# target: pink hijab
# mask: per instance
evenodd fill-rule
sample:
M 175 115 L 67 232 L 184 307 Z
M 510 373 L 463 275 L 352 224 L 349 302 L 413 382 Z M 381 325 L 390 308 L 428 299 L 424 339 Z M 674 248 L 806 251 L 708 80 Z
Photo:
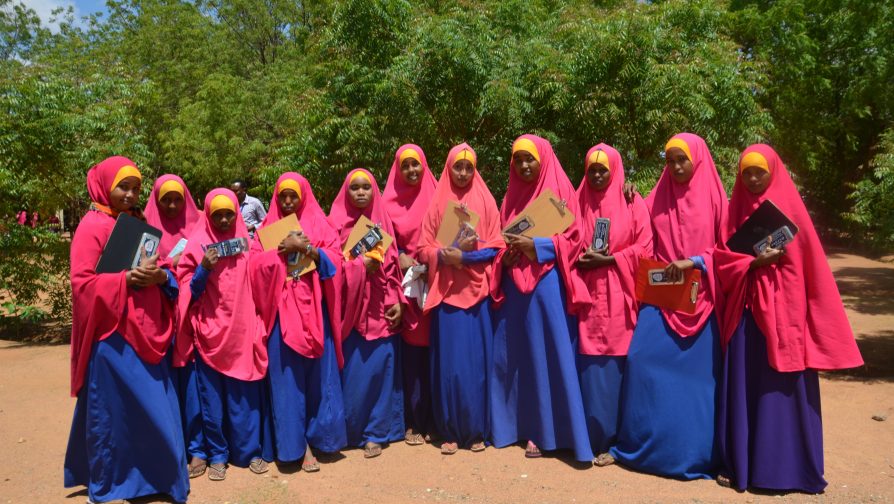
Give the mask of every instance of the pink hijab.
M 175 347 L 174 366 L 182 366 L 190 360 L 195 349 L 209 366 L 227 376 L 246 381 L 255 381 L 264 377 L 267 368 L 266 333 L 264 324 L 257 312 L 249 278 L 249 253 L 221 258 L 209 274 L 204 293 L 197 300 L 192 301 L 190 283 L 197 267 L 204 257 L 203 246 L 239 237 L 248 239 L 248 232 L 239 211 L 238 201 L 234 193 L 228 189 L 217 188 L 205 196 L 204 211 L 188 237 L 188 243 L 178 264 L 177 275 L 181 288 L 179 297 L 180 325 Z M 226 232 L 218 231 L 211 222 L 210 208 L 213 198 L 222 194 L 231 200 L 236 210 L 235 225 Z
M 737 177 L 730 206 L 729 232 L 733 233 L 763 201 L 769 199 L 798 226 L 799 230 L 793 242 L 785 246 L 785 253 L 776 264 L 749 271 L 752 256 L 735 253 L 725 249 L 717 252 L 718 276 L 727 298 L 724 308 L 722 342 L 725 347 L 740 321 L 743 309 L 750 308 L 756 323 L 765 336 L 770 366 L 781 372 L 801 371 L 805 369 L 829 370 L 859 367 L 863 362 L 823 249 L 807 210 L 785 166 L 775 151 L 767 145 L 757 144 L 745 149 L 740 160 L 752 152 L 760 153 L 767 162 L 771 176 L 770 184 L 763 193 L 756 195 L 747 190 L 740 176 Z
M 556 196 L 567 203 L 567 207 L 575 216 L 575 220 L 565 232 L 552 237 L 558 260 L 541 264 L 522 255 L 516 265 L 508 270 L 509 276 L 520 292 L 527 294 L 532 292 L 541 278 L 558 264 L 568 295 L 567 301 L 569 313 L 575 313 L 588 305 L 590 298 L 581 296 L 570 285 L 570 269 L 576 260 L 580 246 L 580 217 L 577 196 L 573 186 L 564 171 L 550 144 L 547 140 L 535 135 L 525 134 L 516 139 L 527 139 L 533 142 L 540 160 L 541 170 L 537 181 L 529 183 L 521 179 L 516 172 L 512 161 L 510 161 L 509 184 L 500 211 L 502 228 L 507 225 L 547 188 L 551 189 Z M 502 259 L 508 249 L 504 249 L 496 257 L 493 269 L 493 279 L 491 283 L 491 295 L 498 305 L 504 298 L 501 285 L 503 272 Z
M 713 254 L 716 247 L 725 241 L 726 233 L 728 200 L 707 145 L 701 137 L 690 133 L 679 133 L 672 138 L 684 141 L 689 148 L 694 169 L 693 175 L 688 183 L 680 184 L 674 181 L 666 164 L 659 180 L 646 200 L 652 219 L 654 254 L 659 261 L 670 262 L 698 255 L 704 259 L 707 273 L 702 274 L 703 288 L 699 289 L 695 312 L 691 314 L 662 309 L 662 313 L 669 326 L 682 337 L 692 336 L 699 332 L 710 316 L 715 306 L 717 293 L 713 264 Z
M 93 343 L 107 338 L 115 332 L 121 334 L 143 361 L 152 364 L 160 362 L 169 347 L 173 328 L 171 305 L 159 288 L 129 289 L 126 285 L 126 272 L 96 274 L 95 268 L 116 221 L 113 211 L 93 210 L 87 213 L 78 227 L 71 244 L 72 323 L 71 344 L 71 395 L 76 396 L 84 383 Z M 107 159 L 91 168 L 87 175 L 87 185 L 90 198 L 99 207 L 109 208 L 109 196 L 118 171 L 125 166 L 137 166 L 126 157 L 116 156 Z
M 588 308 L 579 312 L 580 354 L 626 356 L 636 322 L 638 306 L 635 296 L 635 276 L 639 256 L 652 256 L 652 233 L 648 211 L 642 198 L 638 194 L 632 204 L 628 204 L 623 193 L 625 177 L 621 155 L 611 146 L 602 143 L 590 148 L 585 159 L 586 170 L 590 167 L 589 159 L 594 152 L 601 151 L 606 155 L 610 176 L 609 186 L 600 191 L 592 188 L 588 182 L 586 173 L 577 190 L 580 205 L 582 242 L 580 252 L 585 252 L 592 242 L 597 218 L 610 218 L 609 243 L 609 254 L 614 257 L 616 264 L 587 270 L 573 267 L 571 274 L 575 290 L 581 289 L 589 295 L 592 301 Z
M 458 308 L 470 308 L 483 300 L 490 292 L 489 280 L 493 266 L 490 262 L 464 265 L 459 269 L 449 266 L 438 264 L 438 250 L 451 245 L 437 242 L 437 235 L 445 208 L 450 200 L 464 205 L 481 217 L 476 229 L 479 236 L 478 248 L 506 248 L 501 233 L 499 214 L 495 201 L 485 182 L 475 166 L 473 177 L 468 186 L 461 188 L 455 187 L 450 176 L 450 169 L 453 165 L 458 154 L 465 150 L 470 151 L 477 158 L 473 149 L 467 144 L 463 143 L 452 148 L 449 152 L 432 202 L 423 221 L 419 248 L 421 260 L 428 265 L 429 292 L 425 307 L 426 313 L 443 302 Z
M 251 278 L 258 308 L 269 334 L 275 321 L 276 314 L 279 313 L 283 341 L 296 352 L 308 358 L 318 358 L 322 356 L 324 343 L 324 316 L 323 309 L 324 291 L 317 270 L 301 276 L 296 280 L 289 279 L 286 272 L 286 258 L 275 250 L 265 252 L 257 234 L 252 244 L 251 259 Z M 284 218 L 278 202 L 281 183 L 287 180 L 296 181 L 300 189 L 299 201 L 295 214 L 312 245 L 327 255 L 334 264 L 341 264 L 338 237 L 318 203 L 307 180 L 298 173 L 288 172 L 281 175 L 276 183 L 267 214 L 260 228 Z M 335 300 L 330 298 L 328 304 L 335 306 Z
M 387 251 L 383 263 L 375 274 L 369 276 L 360 257 L 350 261 L 344 261 L 344 275 L 340 293 L 344 298 L 341 303 L 342 315 L 341 327 L 338 332 L 342 341 L 347 337 L 352 329 L 356 329 L 365 339 L 370 340 L 388 337 L 397 332 L 389 329 L 384 314 L 393 305 L 399 302 L 405 302 L 401 289 L 401 280 L 396 247 L 393 243 Z M 343 247 L 358 218 L 363 215 L 373 222 L 381 225 L 383 230 L 394 237 L 394 227 L 384 207 L 375 178 L 370 172 L 362 168 L 358 168 L 348 173 L 338 194 L 333 202 L 329 216 L 329 221 L 339 234 L 339 246 Z M 364 209 L 358 209 L 350 201 L 348 194 L 351 178 L 358 172 L 362 172 L 369 180 L 373 188 L 370 204 Z M 404 317 L 412 313 L 406 310 Z
M 437 182 L 429 167 L 424 153 L 420 147 L 414 144 L 405 144 L 397 150 L 386 184 L 382 193 L 383 206 L 391 219 L 396 234 L 395 238 L 398 248 L 415 258 L 422 227 L 422 221 L 437 186 Z M 410 148 L 417 153 L 423 169 L 420 181 L 417 185 L 413 186 L 406 183 L 401 175 L 400 160 L 401 155 Z
M 167 174 L 157 178 L 144 211 L 144 217 L 149 224 L 164 231 L 159 246 L 160 259 L 166 259 L 171 251 L 182 238 L 187 238 L 191 227 L 200 219 L 200 213 L 196 206 L 188 188 L 184 182 L 178 175 Z M 159 191 L 163 184 L 169 181 L 178 182 L 183 189 L 184 206 L 179 215 L 174 218 L 167 218 L 159 207 Z

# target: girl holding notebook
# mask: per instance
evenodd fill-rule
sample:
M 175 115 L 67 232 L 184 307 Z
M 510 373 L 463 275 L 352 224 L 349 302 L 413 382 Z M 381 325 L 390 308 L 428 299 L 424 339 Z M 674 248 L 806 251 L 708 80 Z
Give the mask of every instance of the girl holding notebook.
M 377 184 L 372 174 L 360 167 L 349 173 L 331 207 L 329 220 L 339 234 L 339 245 L 349 249 L 348 256 L 342 256 L 344 272 L 340 295 L 340 327 L 337 334 L 341 343 L 342 381 L 347 431 L 348 446 L 363 447 L 365 458 L 380 456 L 383 444 L 405 439 L 404 418 L 398 335 L 401 331 L 405 300 L 402 293 L 397 251 L 393 244 L 386 249 L 382 240 L 354 255 L 350 251 L 355 245 L 347 241 L 360 217 L 364 216 L 388 236 L 394 237 L 394 228 L 384 208 Z
M 96 273 L 96 266 L 120 213 L 130 213 L 138 203 L 142 177 L 134 162 L 116 155 L 96 165 L 87 173 L 87 190 L 92 203 L 74 235 L 71 246 L 72 322 L 71 351 L 71 395 L 77 398 L 64 465 L 64 487 L 85 485 L 91 503 L 165 493 L 178 502 L 185 502 L 189 489 L 178 399 L 165 356 L 170 348 L 173 331 L 173 301 L 177 295 L 177 281 L 170 272 L 158 266 L 156 255 L 137 268 L 116 273 Z
M 604 454 L 615 441 L 618 425 L 619 397 L 627 353 L 637 318 L 638 306 L 634 293 L 635 277 L 639 257 L 652 257 L 652 228 L 647 207 L 639 194 L 628 204 L 623 192 L 625 177 L 623 163 L 617 150 L 607 144 L 598 144 L 588 151 L 585 160 L 585 175 L 576 192 L 580 204 L 582 239 L 580 254 L 571 273 L 573 288 L 589 295 L 591 303 L 578 314 L 579 335 L 577 362 L 591 446 L 596 454 Z
M 420 259 L 428 266 L 429 291 L 424 310 L 432 315 L 431 363 L 433 407 L 438 431 L 444 439 L 440 449 L 444 455 L 454 454 L 460 446 L 482 452 L 489 434 L 487 380 L 493 336 L 489 297 L 492 260 L 505 245 L 500 232 L 499 213 L 494 199 L 477 169 L 477 155 L 470 146 L 464 143 L 450 149 L 433 199 L 423 222 L 419 248 Z M 478 222 L 474 228 L 462 228 L 445 244 L 437 239 L 451 201 L 469 215 L 478 215 Z
M 397 150 L 382 196 L 383 206 L 393 224 L 401 276 L 411 267 L 419 264 L 418 245 L 424 216 L 437 187 L 437 181 L 429 169 L 425 154 L 419 146 L 406 143 Z M 405 416 L 407 430 L 405 440 L 409 445 L 422 445 L 434 430 L 434 421 L 432 416 L 430 359 L 429 354 L 429 341 L 430 319 L 422 311 L 415 299 L 410 299 L 407 308 L 407 317 L 417 321 L 416 328 L 402 331 L 401 353 Z
M 320 467 L 310 447 L 329 453 L 339 452 L 346 444 L 344 408 L 329 306 L 336 306 L 335 284 L 341 262 L 338 236 L 317 202 L 307 180 L 296 172 L 286 172 L 277 181 L 267 214 L 252 242 L 252 287 L 257 299 L 257 305 L 268 329 L 268 373 L 277 461 L 293 462 L 303 458 L 302 469 L 308 472 L 317 472 Z M 265 227 L 293 214 L 301 225 L 301 232 L 288 234 L 275 248 L 265 251 L 261 241 Z M 309 257 L 315 266 L 312 271 L 289 270 L 289 258 L 297 258 L 299 254 Z
M 863 363 L 815 227 L 785 166 L 775 151 L 767 145 L 757 144 L 746 149 L 741 155 L 730 207 L 729 232 L 734 233 L 763 202 L 771 201 L 797 226 L 793 241 L 778 248 L 769 247 L 756 257 L 725 250 L 718 251 L 716 259 L 719 280 L 726 297 L 723 313 L 724 374 L 720 397 L 719 437 L 725 468 L 717 482 L 740 489 L 753 488 L 821 493 L 827 484 L 823 476 L 823 444 L 818 371 L 857 367 Z
M 652 220 L 654 254 L 657 260 L 668 263 L 665 274 L 671 281 L 681 279 L 687 269 L 700 268 L 702 281 L 698 287 L 694 313 L 675 311 L 646 304 L 641 307 L 629 349 L 621 392 L 620 426 L 617 441 L 608 454 L 596 461 L 599 466 L 617 461 L 635 470 L 682 479 L 710 478 L 714 476 L 718 460 L 715 438 L 715 402 L 720 369 L 719 331 L 714 311 L 717 289 L 713 274 L 713 254 L 724 241 L 728 205 L 727 198 L 706 143 L 694 134 L 682 133 L 670 138 L 665 147 L 666 164 L 659 180 L 646 200 Z
M 587 304 L 589 298 L 574 299 L 567 290 L 571 267 L 580 251 L 580 219 L 577 196 L 548 140 L 532 135 L 522 135 L 513 143 L 508 188 L 501 209 L 501 226 L 511 225 L 535 199 L 548 189 L 555 195 L 564 212 L 571 212 L 575 219 L 566 230 L 548 238 L 530 238 L 514 233 L 503 233 L 508 248 L 496 254 L 490 291 L 496 305 L 492 377 L 490 383 L 491 432 L 494 445 L 500 448 L 526 439 L 526 457 L 541 457 L 540 450 L 573 449 L 577 460 L 590 462 L 593 457 L 589 442 L 580 387 L 575 366 L 577 321 L 567 315 Z

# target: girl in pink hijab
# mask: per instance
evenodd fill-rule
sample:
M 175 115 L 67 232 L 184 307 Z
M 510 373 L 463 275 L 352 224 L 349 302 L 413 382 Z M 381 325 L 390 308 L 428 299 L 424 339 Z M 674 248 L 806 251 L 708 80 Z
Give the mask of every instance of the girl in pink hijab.
M 89 499 L 95 502 L 136 498 L 148 494 L 165 493 L 178 502 L 185 502 L 189 490 L 178 400 L 170 375 L 169 362 L 164 358 L 170 348 L 173 328 L 173 301 L 177 295 L 177 283 L 171 272 L 159 267 L 157 255 L 137 268 L 116 273 L 97 273 L 95 269 L 119 215 L 133 212 L 139 201 L 142 176 L 134 162 L 116 155 L 96 165 L 87 173 L 87 187 L 92 206 L 78 226 L 71 245 L 72 323 L 71 350 L 71 395 L 77 398 L 64 465 L 64 487 L 86 485 Z
M 423 222 L 419 246 L 420 258 L 428 267 L 429 291 L 424 310 L 434 316 L 431 344 L 433 407 L 438 431 L 445 440 L 441 448 L 443 454 L 454 454 L 460 446 L 483 452 L 489 432 L 487 409 L 487 375 L 493 336 L 489 298 L 492 261 L 499 250 L 505 247 L 500 231 L 499 213 L 494 199 L 477 169 L 477 155 L 469 145 L 463 143 L 450 150 L 433 199 Z M 451 200 L 479 216 L 480 220 L 474 231 L 450 243 L 439 243 L 437 236 L 446 207 Z
M 501 209 L 501 226 L 507 226 L 546 189 L 550 189 L 576 218 L 566 231 L 548 238 L 528 238 L 518 235 L 504 235 L 508 247 L 496 255 L 490 291 L 496 304 L 492 377 L 489 383 L 492 438 L 495 446 L 502 447 L 527 439 L 526 457 L 540 457 L 540 450 L 573 449 L 576 460 L 590 462 L 593 458 L 588 436 L 580 387 L 575 366 L 577 322 L 570 314 L 587 305 L 588 299 L 569 289 L 570 270 L 580 251 L 580 217 L 576 193 L 547 140 L 533 135 L 522 135 L 513 143 L 508 188 Z
M 383 205 L 393 224 L 401 274 L 405 274 L 410 267 L 419 264 L 418 244 L 422 228 L 422 222 L 437 187 L 437 182 L 430 170 L 423 150 L 415 144 L 405 144 L 397 150 L 382 196 Z M 428 316 L 423 314 L 417 302 L 410 302 L 407 306 L 409 317 L 417 321 L 416 328 L 402 331 L 401 354 L 405 410 L 406 431 L 405 442 L 411 445 L 422 445 L 434 428 L 432 413 L 429 355 L 429 335 L 430 321 Z
M 659 180 L 646 200 L 652 220 L 654 254 L 657 260 L 669 263 L 666 272 L 671 279 L 682 278 L 684 271 L 696 267 L 703 271 L 694 315 L 645 304 L 641 306 L 628 352 L 621 394 L 620 425 L 616 443 L 607 455 L 596 461 L 601 466 L 616 460 L 633 469 L 680 479 L 712 478 L 716 473 L 718 458 L 715 439 L 715 403 L 720 366 L 719 331 L 714 311 L 716 292 L 713 264 L 713 253 L 725 240 L 728 201 L 706 142 L 694 134 L 682 133 L 670 138 L 665 147 L 666 164 Z
M 271 441 L 262 433 L 266 399 L 263 380 L 267 370 L 266 329 L 257 311 L 249 275 L 249 251 L 221 257 L 217 249 L 208 246 L 230 240 L 248 240 L 248 233 L 241 216 L 235 194 L 227 189 L 216 189 L 206 194 L 203 214 L 188 237 L 188 242 L 179 262 L 177 272 L 182 289 L 179 300 L 180 322 L 174 353 L 174 366 L 183 366 L 195 359 L 203 428 L 204 447 L 191 453 L 190 476 L 202 475 L 208 463 L 209 478 L 216 481 L 225 479 L 227 463 L 249 468 L 259 474 L 267 471 L 267 461 L 271 458 L 262 443 Z
M 720 403 L 719 440 L 725 464 L 725 473 L 717 482 L 743 490 L 750 488 L 821 493 L 827 484 L 823 476 L 823 445 L 818 370 L 833 370 L 857 367 L 863 363 L 824 252 L 808 212 L 783 162 L 769 145 L 757 144 L 746 149 L 740 157 L 737 177 L 730 205 L 729 233 L 733 233 L 765 201 L 772 201 L 798 228 L 793 241 L 780 248 L 770 247 L 756 257 L 725 250 L 718 251 L 716 257 L 719 281 L 725 295 L 722 341 L 725 349 L 724 373 Z
M 380 456 L 383 444 L 404 439 L 403 394 L 399 363 L 399 343 L 397 335 L 401 332 L 405 301 L 401 290 L 397 248 L 393 243 L 385 252 L 380 245 L 346 261 L 342 255 L 344 273 L 340 290 L 341 325 L 336 331 L 340 344 L 340 361 L 343 365 L 342 382 L 348 445 L 364 448 L 364 457 L 369 458 Z M 369 171 L 359 167 L 348 174 L 331 207 L 329 220 L 339 235 L 339 245 L 343 248 L 358 218 L 362 215 L 393 237 L 395 232 L 390 219 L 385 211 L 376 181 Z
M 317 202 L 307 180 L 298 173 L 288 172 L 281 175 L 275 185 L 268 212 L 259 229 L 290 215 L 296 216 L 302 228 L 301 232 L 286 237 L 277 249 L 264 251 L 258 233 L 252 245 L 252 288 L 268 332 L 268 379 L 270 387 L 277 461 L 293 462 L 303 458 L 302 470 L 315 473 L 320 467 L 310 447 L 329 453 L 339 452 L 346 444 L 345 421 L 340 379 L 329 307 L 337 305 L 335 290 L 341 253 L 338 236 Z M 316 269 L 302 275 L 287 273 L 287 257 L 292 254 L 306 254 L 314 260 Z
M 592 299 L 589 305 L 578 313 L 579 340 L 577 361 L 591 445 L 595 453 L 604 454 L 614 442 L 617 434 L 619 397 L 627 351 L 636 325 L 638 306 L 635 296 L 635 274 L 639 257 L 652 255 L 652 229 L 647 207 L 639 194 L 628 204 L 623 192 L 625 174 L 620 154 L 612 147 L 603 143 L 590 148 L 585 159 L 585 175 L 576 192 L 580 205 L 582 238 L 581 253 L 571 273 L 573 288 L 581 290 Z M 598 218 L 609 224 L 607 241 L 601 235 L 593 242 Z

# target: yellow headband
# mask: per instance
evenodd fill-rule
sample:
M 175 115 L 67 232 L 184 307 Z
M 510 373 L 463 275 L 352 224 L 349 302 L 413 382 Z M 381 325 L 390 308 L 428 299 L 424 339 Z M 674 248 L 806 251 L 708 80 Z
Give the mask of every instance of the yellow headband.
M 402 164 L 404 160 L 408 158 L 412 158 L 421 163 L 421 157 L 415 149 L 411 148 L 408 148 L 402 151 L 399 157 L 399 164 Z
M 513 154 L 519 151 L 527 151 L 539 162 L 541 161 L 536 146 L 533 141 L 527 138 L 520 138 L 514 143 L 512 151 Z
M 745 155 L 740 162 L 739 167 L 740 173 L 749 167 L 757 167 L 769 173 L 771 172 L 766 158 L 758 152 L 752 151 Z
M 213 198 L 210 204 L 210 215 L 212 215 L 216 212 L 220 210 L 230 210 L 235 212 L 235 207 L 231 199 L 225 195 L 219 194 Z
M 110 188 L 110 191 L 115 189 L 120 182 L 126 178 L 131 177 L 135 177 L 142 181 L 142 177 L 141 174 L 137 168 L 131 165 L 125 165 L 119 169 L 116 175 Z
M 677 138 L 671 138 L 667 143 L 665 147 L 665 152 L 672 148 L 678 148 L 682 150 L 690 161 L 692 161 L 692 157 L 690 149 L 688 144 L 684 140 Z
M 590 166 L 595 163 L 601 164 L 610 170 L 609 160 L 606 152 L 600 149 L 593 151 L 590 156 L 586 167 L 588 170 Z
M 361 178 L 365 179 L 368 182 L 370 182 L 369 177 L 363 171 L 357 170 L 351 175 L 351 176 L 349 180 L 349 184 L 353 183 L 356 179 Z
M 285 190 L 290 189 L 296 192 L 300 200 L 301 197 L 301 189 L 298 181 L 293 179 L 287 178 L 280 183 L 277 191 L 277 195 L 281 194 Z
M 181 197 L 185 197 L 184 194 L 184 188 L 180 183 L 175 180 L 171 179 L 163 183 L 159 189 L 157 199 L 160 201 L 166 194 L 170 192 L 174 192 L 179 193 Z
M 477 163 L 475 155 L 468 149 L 464 149 L 456 155 L 454 160 L 454 164 L 461 160 L 466 160 L 470 162 L 473 166 L 473 168 L 476 167 L 476 163 Z

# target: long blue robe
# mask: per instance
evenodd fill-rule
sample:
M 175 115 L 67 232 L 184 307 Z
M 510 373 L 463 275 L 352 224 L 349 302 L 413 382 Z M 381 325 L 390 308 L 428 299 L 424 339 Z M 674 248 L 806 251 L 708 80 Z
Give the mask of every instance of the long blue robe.
M 626 357 L 622 356 L 588 355 L 578 354 L 577 362 L 584 407 L 591 446 L 594 453 L 602 453 L 608 450 L 616 441 L 619 421 L 619 403 Z
M 401 440 L 405 438 L 402 382 L 400 373 L 399 336 L 394 335 L 374 340 L 368 341 L 354 329 L 343 343 L 344 366 L 341 375 L 347 433 L 347 442 L 349 446 L 362 447 L 368 442 L 387 443 Z

